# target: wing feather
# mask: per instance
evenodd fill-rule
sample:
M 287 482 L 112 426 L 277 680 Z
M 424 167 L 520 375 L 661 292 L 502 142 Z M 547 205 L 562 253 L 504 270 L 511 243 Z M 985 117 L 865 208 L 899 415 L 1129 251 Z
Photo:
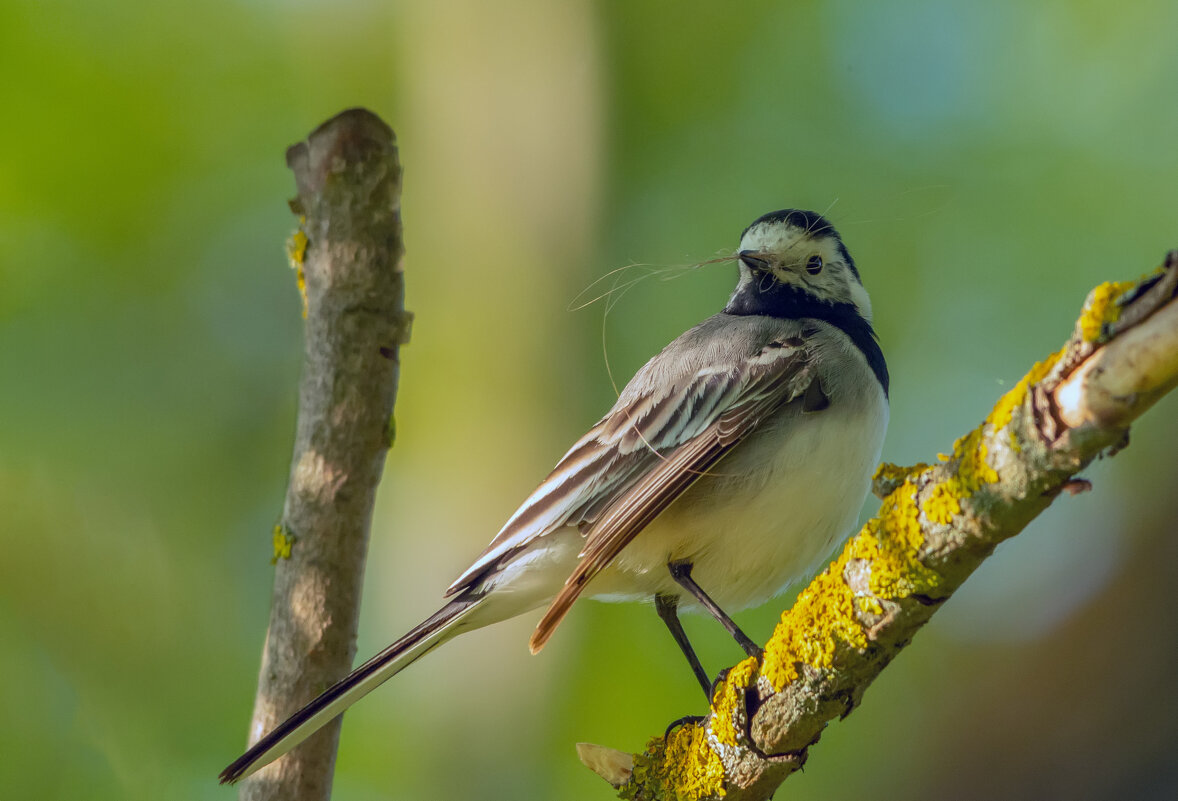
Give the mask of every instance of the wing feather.
M 713 465 L 749 434 L 766 417 L 788 402 L 803 397 L 814 379 L 813 371 L 802 349 L 779 354 L 776 360 L 753 366 L 747 373 L 744 389 L 733 405 L 713 420 L 702 433 L 678 446 L 599 514 L 586 532 L 586 542 L 578 565 L 550 605 L 531 638 L 530 647 L 534 654 L 541 649 L 592 578 L 605 568 L 632 539 Z
M 702 471 L 750 430 L 749 415 L 759 409 L 763 398 L 783 403 L 795 397 L 794 383 L 804 392 L 811 377 L 803 341 L 791 338 L 788 342 L 774 341 L 736 363 L 717 367 L 714 363 L 698 365 L 680 378 L 638 394 L 624 393 L 618 404 L 568 451 L 545 480 L 518 509 L 480 557 L 445 592 L 450 597 L 474 585 L 506 559 L 536 539 L 565 526 L 577 526 L 588 535 L 586 550 L 603 537 L 597 531 L 610 531 L 623 520 L 621 545 L 602 549 L 603 566 L 645 524 L 643 515 L 619 516 L 624 508 L 643 506 L 640 500 L 649 497 L 644 506 L 656 515 L 695 480 Z M 709 458 L 713 447 L 722 449 Z

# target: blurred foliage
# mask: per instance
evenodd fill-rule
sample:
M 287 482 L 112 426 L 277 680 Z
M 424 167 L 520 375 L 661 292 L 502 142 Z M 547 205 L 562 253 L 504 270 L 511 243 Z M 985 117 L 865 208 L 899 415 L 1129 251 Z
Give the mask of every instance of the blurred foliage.
M 5 377 L 0 398 L 0 755 L 5 798 L 229 798 L 213 777 L 244 743 L 268 601 L 270 536 L 286 480 L 301 343 L 299 303 L 282 251 L 292 225 L 283 148 L 343 107 L 369 105 L 398 130 L 406 172 L 409 303 L 418 320 L 403 366 L 398 443 L 389 460 L 372 542 L 360 652 L 366 656 L 422 617 L 556 458 L 613 399 L 605 355 L 617 385 L 669 338 L 720 307 L 732 283 L 731 265 L 671 271 L 582 311 L 569 311 L 577 294 L 612 269 L 639 262 L 663 268 L 696 264 L 735 244 L 738 231 L 761 212 L 792 205 L 829 212 L 861 266 L 893 374 L 893 421 L 884 456 L 899 463 L 927 459 L 977 422 L 1004 388 L 1066 337 L 1085 294 L 1097 281 L 1136 277 L 1178 243 L 1173 191 L 1178 177 L 1178 5 L 1160 0 L 1117 6 L 1093 2 L 700 3 L 512 1 L 164 4 L 10 0 L 0 8 L 0 359 Z M 779 798 L 1173 798 L 1178 792 L 1175 623 L 1167 608 L 1177 555 L 1173 398 L 1138 425 L 1132 448 L 1091 470 L 1095 491 L 1064 500 L 999 552 L 875 686 L 856 715 L 832 728 Z M 674 717 L 702 710 L 691 676 L 650 610 L 582 603 L 540 658 L 526 655 L 527 619 L 457 640 L 349 713 L 336 783 L 339 798 L 609 798 L 609 790 L 575 761 L 575 740 L 636 749 Z M 739 655 L 707 620 L 687 622 L 713 670 Z M 741 616 L 756 636 L 767 636 L 784 600 Z

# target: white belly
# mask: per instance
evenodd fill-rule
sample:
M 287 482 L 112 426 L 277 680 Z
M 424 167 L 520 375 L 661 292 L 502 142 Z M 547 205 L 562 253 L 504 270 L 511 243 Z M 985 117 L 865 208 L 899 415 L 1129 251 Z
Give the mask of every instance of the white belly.
M 853 529 L 881 450 L 889 410 L 881 392 L 875 392 L 853 403 L 802 416 L 797 404 L 787 408 L 750 442 L 741 444 L 628 544 L 614 562 L 591 581 L 586 593 L 597 599 L 613 601 L 648 599 L 657 593 L 683 596 L 683 590 L 669 576 L 667 562 L 686 561 L 693 564 L 693 578 L 720 606 L 730 612 L 764 602 L 812 573 L 821 559 Z M 687 595 L 682 608 L 694 607 Z

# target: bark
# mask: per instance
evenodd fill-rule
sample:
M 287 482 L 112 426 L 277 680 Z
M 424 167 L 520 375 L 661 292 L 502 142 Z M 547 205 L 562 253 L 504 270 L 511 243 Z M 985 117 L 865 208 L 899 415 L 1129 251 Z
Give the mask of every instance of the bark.
M 281 525 L 275 529 L 275 574 L 271 613 L 250 732 L 251 743 L 348 672 L 354 657 L 363 574 L 374 498 L 393 433 L 392 416 L 399 371 L 399 346 L 406 341 L 411 317 L 403 308 L 402 233 L 400 214 L 401 171 L 393 131 L 372 113 L 356 108 L 332 118 L 286 152 L 287 163 L 294 173 L 298 195 L 290 204 L 302 226 L 292 239 L 291 254 L 304 293 L 305 351 L 293 458 Z M 340 726 L 337 719 L 284 757 L 241 784 L 240 799 L 276 799 L 305 801 L 329 798 Z
M 1111 455 L 1127 444 L 1129 424 L 1178 383 L 1178 251 L 1170 252 L 1162 269 L 1141 281 L 1105 284 L 1092 291 L 1065 347 L 1033 367 L 1026 377 L 1001 399 L 979 427 L 958 439 L 937 462 L 904 468 L 884 464 L 877 473 L 874 489 L 884 501 L 878 514 L 847 544 L 839 557 L 802 592 L 794 606 L 784 613 L 760 660 L 750 658 L 732 668 L 716 689 L 709 716 L 651 740 L 645 752 L 634 756 L 600 746 L 580 745 L 582 760 L 630 799 L 767 799 L 803 762 L 828 722 L 852 712 L 873 680 L 1000 542 L 1018 533 L 1061 493 L 1083 491 L 1090 485 L 1076 474 L 1100 455 Z

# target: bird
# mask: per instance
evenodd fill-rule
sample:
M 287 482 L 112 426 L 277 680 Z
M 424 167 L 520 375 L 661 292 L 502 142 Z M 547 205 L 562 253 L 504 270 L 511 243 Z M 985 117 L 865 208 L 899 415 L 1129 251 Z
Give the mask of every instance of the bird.
M 219 775 L 222 783 L 236 782 L 275 760 L 409 664 L 459 634 L 545 607 L 528 646 L 536 654 L 582 594 L 599 600 L 653 602 L 710 701 L 711 682 L 680 624 L 679 611 L 709 612 L 750 656 L 762 652 L 727 613 L 761 604 L 810 574 L 855 525 L 882 449 L 889 413 L 889 373 L 872 322 L 872 305 L 856 265 L 832 223 L 815 211 L 784 209 L 760 216 L 743 231 L 733 258 L 738 268 L 737 284 L 723 310 L 677 337 L 633 376 L 607 414 L 567 451 L 544 481 L 523 502 L 475 562 L 448 587 L 442 608 L 264 735 Z

